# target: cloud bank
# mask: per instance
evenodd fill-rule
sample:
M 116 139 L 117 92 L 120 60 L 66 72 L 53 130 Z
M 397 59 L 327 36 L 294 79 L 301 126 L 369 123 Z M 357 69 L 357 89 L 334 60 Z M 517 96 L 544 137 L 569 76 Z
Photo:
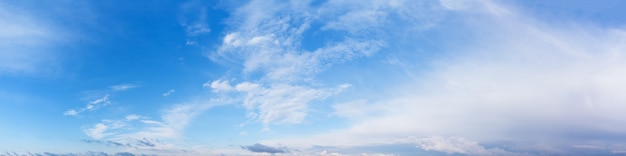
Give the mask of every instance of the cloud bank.
M 380 23 L 390 22 L 395 26 L 404 24 L 408 27 L 423 26 L 415 32 L 439 34 L 455 33 L 454 38 L 447 36 L 436 36 L 432 38 L 439 42 L 433 53 L 441 53 L 429 59 L 427 70 L 416 70 L 399 65 L 412 64 L 411 60 L 398 60 L 393 70 L 399 69 L 411 80 L 391 83 L 379 82 L 389 86 L 383 89 L 393 95 L 349 104 L 335 105 L 336 114 L 357 121 L 347 128 L 311 136 L 268 140 L 260 143 L 275 144 L 279 143 L 305 147 L 322 144 L 332 146 L 350 146 L 394 142 L 394 138 L 417 136 L 461 136 L 465 139 L 454 138 L 439 140 L 441 144 L 430 146 L 421 143 L 419 148 L 459 154 L 486 155 L 514 154 L 502 149 L 489 149 L 478 145 L 500 142 L 516 142 L 519 147 L 506 149 L 522 154 L 531 151 L 540 151 L 554 154 L 560 151 L 541 147 L 523 147 L 519 144 L 545 143 L 553 148 L 568 149 L 573 142 L 589 145 L 619 143 L 619 138 L 626 137 L 626 129 L 615 125 L 624 125 L 623 104 L 626 100 L 621 94 L 626 86 L 626 75 L 622 73 L 626 68 L 623 52 L 626 36 L 624 29 L 619 27 L 604 27 L 568 22 L 553 23 L 548 20 L 527 16 L 522 9 L 502 2 L 484 1 L 441 1 L 441 3 L 427 5 L 438 11 L 442 16 L 427 18 L 409 17 L 395 21 L 380 17 L 394 12 L 382 9 L 372 12 L 362 13 L 369 8 L 357 8 L 361 5 L 368 6 L 370 2 L 353 2 L 357 7 L 341 6 L 355 11 L 334 12 L 340 18 L 325 25 L 323 29 L 346 30 L 362 33 L 374 33 L 380 31 L 376 24 L 365 24 L 364 28 L 358 27 L 342 27 L 341 24 L 354 25 L 349 22 Z M 255 49 L 252 59 L 244 59 L 244 67 L 247 71 L 268 70 L 266 77 L 271 80 L 282 79 L 272 77 L 293 68 L 283 69 L 281 65 L 274 65 L 270 68 L 267 60 L 291 61 L 299 59 L 271 58 L 257 60 L 274 54 Z M 224 47 L 254 45 L 262 40 L 274 44 L 275 35 L 243 40 L 237 33 L 233 36 L 225 35 Z M 392 1 L 388 6 L 398 6 L 392 10 L 415 10 L 405 1 Z M 388 43 L 406 36 L 387 35 L 375 43 Z M 381 50 L 358 49 L 368 54 L 379 53 L 386 49 L 379 44 L 373 44 Z M 412 23 L 411 18 L 417 21 L 434 18 L 428 26 Z M 446 148 L 438 145 L 468 145 L 467 148 Z M 322 6 L 327 9 L 339 4 L 330 1 Z M 393 51 L 411 56 L 419 54 L 405 51 Z M 304 74 L 311 74 L 309 68 L 301 68 Z M 442 23 L 457 23 L 456 27 L 450 27 Z M 358 42 L 338 42 L 356 46 Z M 602 138 L 604 143 L 592 141 Z M 249 18 L 263 18 L 256 15 Z M 262 25 L 251 28 L 264 28 Z M 358 107 L 363 104 L 370 107 Z M 371 18 L 355 18 L 365 16 Z

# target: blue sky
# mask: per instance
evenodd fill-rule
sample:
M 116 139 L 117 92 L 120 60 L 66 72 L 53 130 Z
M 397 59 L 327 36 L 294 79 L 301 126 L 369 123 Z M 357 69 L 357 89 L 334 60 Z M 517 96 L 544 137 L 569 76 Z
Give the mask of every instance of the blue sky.
M 170 1 L 150 2 L 61 0 L 57 1 L 0 1 L 0 155 L 42 154 L 48 155 L 387 155 L 626 155 L 626 117 L 626 72 L 626 2 L 615 0 L 584 1 L 580 0 L 522 1 L 479 0 L 369 1 L 352 0 L 338 1 L 314 0 L 290 1 Z

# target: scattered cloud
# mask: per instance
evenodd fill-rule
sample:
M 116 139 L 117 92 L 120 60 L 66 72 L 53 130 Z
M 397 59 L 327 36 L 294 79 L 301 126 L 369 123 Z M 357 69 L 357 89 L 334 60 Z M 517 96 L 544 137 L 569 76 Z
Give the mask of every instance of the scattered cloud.
M 171 89 L 166 92 L 161 95 L 165 96 L 169 96 L 169 95 L 174 93 L 176 91 L 173 89 Z
M 302 122 L 306 116 L 308 109 L 307 103 L 317 99 L 322 99 L 339 92 L 350 85 L 345 84 L 333 89 L 316 89 L 303 86 L 297 86 L 285 84 L 274 84 L 270 86 L 264 86 L 261 84 L 246 82 L 239 83 L 233 87 L 227 81 L 217 80 L 212 82 L 210 86 L 215 92 L 224 91 L 234 91 L 244 93 L 245 97 L 242 101 L 243 106 L 249 111 L 248 116 L 254 119 L 258 120 L 266 126 L 270 124 L 297 123 Z
M 148 117 L 132 114 L 127 115 L 122 119 L 105 119 L 100 122 L 84 128 L 83 131 L 87 136 L 91 138 L 87 143 L 95 143 L 122 148 L 129 151 L 135 151 L 139 153 L 156 152 L 155 154 L 170 153 L 178 153 L 186 151 L 188 149 L 172 143 L 178 142 L 184 138 L 183 132 L 187 126 L 195 116 L 209 108 L 222 103 L 222 101 L 217 101 L 207 100 L 210 102 L 202 102 L 176 105 L 164 112 L 160 120 L 155 120 Z
M 355 59 L 372 56 L 387 45 L 384 39 L 386 35 L 374 33 L 364 36 L 357 32 L 372 31 L 382 31 L 386 29 L 382 26 L 392 21 L 385 17 L 389 14 L 401 14 L 406 16 L 412 13 L 404 12 L 414 8 L 404 8 L 406 11 L 393 12 L 400 7 L 417 5 L 406 5 L 382 2 L 338 3 L 333 2 L 325 3 L 319 8 L 311 8 L 307 2 L 278 3 L 261 1 L 251 1 L 235 11 L 230 20 L 235 21 L 232 30 L 224 35 L 222 44 L 216 52 L 208 54 L 211 59 L 216 62 L 225 62 L 240 64 L 242 75 L 261 75 L 248 81 L 244 80 L 233 86 L 226 80 L 218 80 L 205 83 L 204 87 L 211 87 L 214 92 L 225 92 L 236 91 L 244 94 L 243 106 L 249 111 L 249 117 L 266 125 L 290 123 L 301 123 L 308 113 L 308 104 L 315 100 L 322 100 L 335 94 L 338 87 L 323 87 L 310 78 L 334 65 L 339 64 Z M 332 33 L 336 31 L 347 34 L 335 40 L 329 41 L 322 46 L 310 49 L 303 48 L 302 45 L 307 33 Z M 325 26 L 311 25 L 316 22 L 329 23 Z M 339 19 L 333 17 L 343 16 Z
M 261 153 L 269 153 L 273 154 L 278 153 L 285 153 L 289 152 L 284 148 L 281 148 L 273 147 L 257 143 L 256 144 L 245 146 L 241 146 L 241 148 L 248 150 L 252 152 Z

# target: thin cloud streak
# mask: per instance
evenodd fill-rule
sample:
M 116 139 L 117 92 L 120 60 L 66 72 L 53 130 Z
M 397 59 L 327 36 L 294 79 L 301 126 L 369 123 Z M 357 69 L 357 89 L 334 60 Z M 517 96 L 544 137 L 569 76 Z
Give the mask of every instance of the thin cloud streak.
M 161 95 L 165 96 L 168 96 L 174 93 L 176 91 L 173 89 L 171 89 L 166 92 Z
M 123 91 L 134 88 L 140 87 L 139 85 L 131 84 L 121 84 L 117 85 L 111 86 L 109 88 L 113 90 L 114 91 Z
M 111 104 L 110 100 L 109 99 L 109 94 L 106 94 L 101 98 L 91 101 L 83 108 L 77 110 L 75 109 L 70 109 L 64 112 L 63 115 L 70 116 L 77 116 L 86 111 L 94 111 L 98 109 L 107 105 Z

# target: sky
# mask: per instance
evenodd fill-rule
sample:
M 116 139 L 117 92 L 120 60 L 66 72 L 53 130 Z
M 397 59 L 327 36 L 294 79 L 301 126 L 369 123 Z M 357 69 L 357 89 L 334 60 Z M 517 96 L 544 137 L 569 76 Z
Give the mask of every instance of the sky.
M 54 1 L 0 1 L 0 155 L 264 155 L 373 156 L 422 155 L 626 155 L 626 63 L 626 1 L 617 0 L 371 0 L 299 0 L 295 1 L 241 0 L 123 1 L 119 0 L 101 1 L 58 0 Z

